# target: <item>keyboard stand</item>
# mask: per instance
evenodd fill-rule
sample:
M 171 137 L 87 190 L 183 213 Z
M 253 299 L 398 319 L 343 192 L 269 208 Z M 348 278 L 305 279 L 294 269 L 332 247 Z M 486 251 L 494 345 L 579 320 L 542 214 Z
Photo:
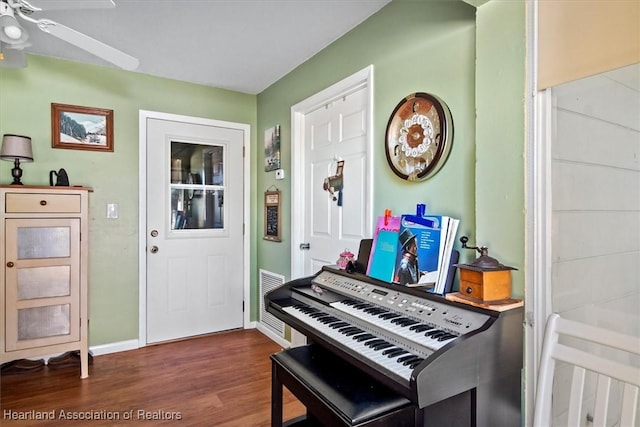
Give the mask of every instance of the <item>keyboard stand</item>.
M 271 356 L 272 364 L 272 390 L 271 427 L 292 426 L 356 426 L 360 427 L 389 425 L 400 426 L 416 426 L 416 410 L 410 401 L 396 393 L 332 354 L 318 346 L 312 344 L 281 351 Z M 307 407 L 307 417 L 300 417 L 283 424 L 282 401 L 283 385 Z

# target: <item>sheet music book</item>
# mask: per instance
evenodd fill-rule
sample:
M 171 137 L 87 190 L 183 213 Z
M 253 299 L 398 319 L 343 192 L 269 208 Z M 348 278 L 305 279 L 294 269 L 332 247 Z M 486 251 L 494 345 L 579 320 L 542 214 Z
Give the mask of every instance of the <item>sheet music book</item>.
M 374 231 L 373 239 L 366 272 L 367 275 L 371 276 L 371 270 L 373 262 L 377 245 L 377 241 L 380 231 L 385 230 L 385 231 L 400 232 L 400 226 L 401 216 L 392 216 L 389 210 L 387 210 L 384 215 L 378 217 L 376 227 Z M 391 262 L 392 267 L 395 261 L 395 257 Z M 387 281 L 391 282 L 393 280 L 392 278 Z
M 397 246 L 399 231 L 385 230 L 380 230 L 378 234 L 372 255 L 372 259 L 369 264 L 369 270 L 368 275 L 377 279 L 389 282 L 393 281 L 396 256 L 398 245 Z
M 453 247 L 459 223 L 459 220 L 447 216 L 435 215 L 428 215 L 423 217 L 431 222 L 417 223 L 411 220 L 409 216 L 402 216 L 401 223 L 401 229 L 398 241 L 398 253 L 396 257 L 396 272 L 394 276 L 394 281 L 399 284 L 407 286 L 424 286 L 434 293 L 443 294 L 446 286 Z M 415 244 L 415 257 L 411 253 L 411 246 Z

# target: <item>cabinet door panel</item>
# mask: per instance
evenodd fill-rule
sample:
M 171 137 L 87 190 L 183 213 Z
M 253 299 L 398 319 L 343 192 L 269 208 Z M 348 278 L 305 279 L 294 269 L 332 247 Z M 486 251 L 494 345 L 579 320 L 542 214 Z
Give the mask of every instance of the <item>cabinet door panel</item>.
M 23 268 L 17 270 L 17 300 L 23 300 L 42 298 L 64 296 L 70 295 L 71 273 L 71 266 L 67 265 L 62 265 L 58 266 L 54 266 Z
M 70 333 L 70 313 L 69 304 L 55 305 L 22 309 L 18 309 L 18 340 L 21 341 L 58 336 L 68 336 Z
M 34 347 L 79 341 L 80 295 L 80 218 L 15 218 L 6 220 L 6 232 L 5 251 L 7 266 L 5 273 L 6 295 L 6 334 L 5 351 L 13 351 Z
M 67 226 L 58 227 L 48 226 L 30 227 L 18 227 L 17 232 L 17 259 L 57 258 L 70 256 L 70 228 Z

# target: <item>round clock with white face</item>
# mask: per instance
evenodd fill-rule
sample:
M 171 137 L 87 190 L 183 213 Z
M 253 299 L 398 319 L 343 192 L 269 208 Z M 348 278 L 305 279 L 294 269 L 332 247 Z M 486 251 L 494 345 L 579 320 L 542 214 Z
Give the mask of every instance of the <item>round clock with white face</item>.
M 411 181 L 420 181 L 430 178 L 438 172 L 447 159 L 450 151 L 453 137 L 453 125 L 451 115 L 447 105 L 436 96 L 427 93 L 418 92 L 409 95 L 400 101 L 390 116 L 386 131 L 385 149 L 388 162 L 394 173 L 403 179 Z

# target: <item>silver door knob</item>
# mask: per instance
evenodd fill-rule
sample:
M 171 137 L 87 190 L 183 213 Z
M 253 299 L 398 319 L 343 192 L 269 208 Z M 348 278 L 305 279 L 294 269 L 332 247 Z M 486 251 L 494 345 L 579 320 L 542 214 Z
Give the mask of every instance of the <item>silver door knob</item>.
M 150 248 L 150 252 L 154 254 L 158 252 L 159 250 L 159 248 L 155 245 Z
M 151 237 L 157 237 L 158 235 L 158 231 L 154 229 L 154 231 L 153 229 L 150 233 Z

